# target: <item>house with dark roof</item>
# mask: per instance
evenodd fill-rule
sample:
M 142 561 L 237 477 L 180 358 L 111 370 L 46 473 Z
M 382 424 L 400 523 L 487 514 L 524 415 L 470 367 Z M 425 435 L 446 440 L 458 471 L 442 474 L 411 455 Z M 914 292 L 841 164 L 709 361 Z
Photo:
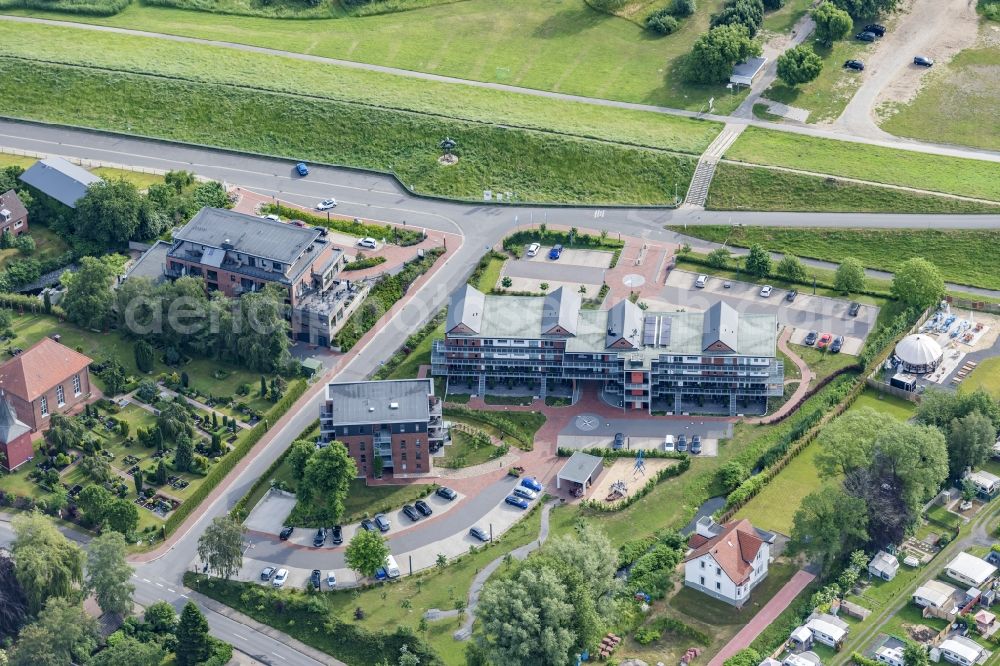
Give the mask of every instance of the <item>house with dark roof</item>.
M 91 391 L 88 368 L 92 359 L 49 338 L 44 338 L 37 343 L 0 366 L 0 389 L 14 408 L 17 418 L 33 431 L 44 430 L 51 415 L 55 413 L 69 413 L 89 398 Z
M 73 164 L 60 157 L 50 157 L 38 161 L 22 173 L 20 180 L 35 190 L 57 201 L 70 208 L 75 208 L 77 203 L 86 193 L 90 185 L 101 181 L 102 179 L 83 168 Z
M 28 212 L 22 201 L 14 190 L 10 190 L 0 195 L 0 234 L 5 232 L 13 236 L 18 236 L 28 231 Z
M 747 519 L 719 524 L 715 523 L 709 516 L 699 520 L 689 543 L 690 551 L 684 561 L 685 585 L 737 607 L 742 607 L 749 599 L 753 589 L 767 576 L 770 556 L 770 549 L 776 539 L 774 534 L 753 527 Z
M 0 453 L 2 457 L 0 464 L 7 472 L 13 471 L 33 457 L 33 447 L 31 441 L 31 428 L 18 419 L 13 407 L 5 396 L 0 396 Z

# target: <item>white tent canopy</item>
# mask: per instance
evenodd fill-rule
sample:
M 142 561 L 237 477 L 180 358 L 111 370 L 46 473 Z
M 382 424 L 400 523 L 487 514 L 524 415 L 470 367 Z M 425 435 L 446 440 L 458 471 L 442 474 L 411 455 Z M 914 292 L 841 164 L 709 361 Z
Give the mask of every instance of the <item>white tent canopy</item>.
M 930 336 L 923 334 L 914 334 L 906 337 L 898 343 L 895 349 L 896 356 L 900 359 L 905 370 L 909 372 L 924 373 L 934 370 L 940 363 L 943 357 L 943 351 L 940 345 Z

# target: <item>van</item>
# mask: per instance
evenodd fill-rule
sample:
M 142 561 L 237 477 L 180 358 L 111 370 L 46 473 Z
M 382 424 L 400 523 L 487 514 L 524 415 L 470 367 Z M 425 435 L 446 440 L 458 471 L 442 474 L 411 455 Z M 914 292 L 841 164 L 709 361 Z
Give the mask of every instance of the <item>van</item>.
M 386 574 L 389 579 L 394 579 L 400 577 L 400 571 L 396 562 L 392 555 L 388 555 L 386 558 L 384 567 Z
M 669 452 L 673 452 L 675 449 L 675 439 L 673 435 L 669 434 L 664 437 L 663 450 Z
M 699 275 L 695 283 L 695 288 L 704 288 L 706 285 L 708 279 L 706 275 Z

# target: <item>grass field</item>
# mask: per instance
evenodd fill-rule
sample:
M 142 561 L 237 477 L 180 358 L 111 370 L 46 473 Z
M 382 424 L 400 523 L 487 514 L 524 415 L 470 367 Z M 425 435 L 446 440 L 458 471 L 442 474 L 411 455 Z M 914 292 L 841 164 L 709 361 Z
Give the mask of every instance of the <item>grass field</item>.
M 825 352 L 814 347 L 793 344 L 790 348 L 803 359 L 816 375 L 815 383 L 843 368 L 857 363 L 857 358 L 847 354 Z
M 446 120 L 404 112 L 372 113 L 370 108 L 346 103 L 237 90 L 228 86 L 186 83 L 155 77 L 46 65 L 11 59 L 0 59 L 0 114 L 78 125 L 300 159 L 395 171 L 403 182 L 417 190 L 452 197 L 481 199 L 483 188 L 514 192 L 518 200 L 600 202 L 664 203 L 672 199 L 675 183 L 683 190 L 693 172 L 694 159 L 661 152 L 529 131 L 513 132 L 492 126 Z M 460 162 L 451 168 L 439 165 L 437 144 L 444 135 L 458 138 Z M 109 85 L 117 90 L 115 97 L 104 94 Z
M 427 6 L 456 2 L 461 0 L 389 0 L 347 8 L 338 0 L 321 0 L 314 5 L 294 1 L 262 2 L 251 0 L 222 0 L 215 2 L 208 0 L 143 0 L 145 4 L 164 7 L 174 7 L 214 13 L 279 18 L 342 18 L 350 16 L 370 15 L 412 10 Z
M 985 83 L 1000 81 L 1000 49 L 989 47 L 975 48 L 962 51 L 949 62 L 935 67 L 924 79 L 915 100 L 905 105 L 896 104 L 877 110 L 885 119 L 880 126 L 892 134 L 943 143 L 953 143 L 1000 151 L 1000 132 L 988 130 L 997 126 L 996 108 L 1000 105 L 1000 86 Z
M 60 256 L 69 250 L 69 246 L 62 237 L 38 223 L 32 224 L 29 216 L 29 228 L 28 233 L 34 240 L 36 244 L 35 252 L 29 256 L 40 261 Z M 21 258 L 25 258 L 25 255 L 15 248 L 0 249 L 0 270 L 6 267 L 10 261 Z
M 1000 213 L 1000 206 L 893 189 L 879 186 L 829 179 L 825 177 L 794 173 L 730 163 L 719 163 L 710 187 L 706 208 L 716 210 L 831 212 L 953 213 Z
M 845 176 L 874 182 L 891 184 L 985 199 L 1000 202 L 1000 163 L 949 157 L 780 132 L 750 126 L 726 153 L 726 158 L 744 162 L 787 167 L 825 174 Z
M 916 410 L 916 404 L 890 395 L 885 395 L 871 389 L 866 389 L 854 402 L 847 411 L 852 411 L 867 407 L 894 418 L 905 421 L 911 418 Z
M 348 20 L 307 20 L 285 21 L 194 12 L 133 4 L 119 15 L 107 18 L 73 17 L 80 21 L 247 44 L 457 77 L 588 96 L 703 110 L 711 96 L 717 99 L 716 112 L 728 113 L 740 103 L 742 95 L 730 97 L 718 86 L 689 86 L 680 79 L 677 61 L 707 28 L 710 15 L 722 7 L 722 0 L 700 1 L 696 15 L 684 21 L 679 31 L 667 37 L 656 36 L 632 22 L 595 11 L 582 0 L 547 0 L 538 3 L 515 0 L 469 0 L 406 12 Z M 62 19 L 59 14 L 17 11 Z
M 994 357 L 983 361 L 980 361 L 974 372 L 967 376 L 959 387 L 959 391 L 963 393 L 971 392 L 978 388 L 983 388 L 996 398 L 1000 400 L 1000 357 Z
M 105 179 L 114 178 L 123 178 L 135 184 L 138 188 L 143 190 L 148 188 L 151 184 L 163 183 L 163 175 L 144 173 L 135 171 L 119 169 L 111 167 L 99 167 L 90 170 L 91 172 Z
M 775 227 L 714 225 L 710 226 L 691 226 L 683 233 L 709 241 L 747 248 L 758 242 L 770 251 L 834 262 L 853 255 L 867 267 L 893 272 L 909 258 L 923 257 L 935 264 L 947 281 L 1000 290 L 1000 276 L 992 268 L 993 257 L 1000 238 L 1000 230 L 880 229 L 780 228 Z

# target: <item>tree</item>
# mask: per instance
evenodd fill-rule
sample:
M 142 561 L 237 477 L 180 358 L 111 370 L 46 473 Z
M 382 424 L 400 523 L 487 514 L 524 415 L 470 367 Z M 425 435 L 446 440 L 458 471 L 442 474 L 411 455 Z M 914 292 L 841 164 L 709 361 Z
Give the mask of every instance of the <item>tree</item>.
M 729 250 L 723 247 L 712 250 L 707 256 L 707 261 L 711 267 L 721 269 L 728 268 L 731 260 L 731 254 Z
M 135 472 L 133 477 L 135 489 L 137 497 L 141 497 L 143 493 L 143 482 L 144 472 L 140 469 Z
M 97 645 L 98 635 L 96 621 L 85 613 L 81 605 L 64 598 L 54 597 L 47 602 L 44 609 L 39 613 L 38 620 L 22 630 L 10 660 L 11 666 L 62 666 L 73 663 L 85 663 Z
M 139 371 L 145 373 L 149 373 L 154 368 L 154 351 L 152 346 L 145 340 L 140 340 L 136 342 L 134 349 L 135 362 Z
M 928 666 L 929 662 L 928 654 L 925 648 L 921 645 L 915 642 L 907 641 L 903 653 L 904 666 Z
M 403 644 L 400 649 L 400 654 L 398 662 L 398 666 L 419 666 L 420 662 L 419 657 L 411 652 L 406 644 Z
M 345 551 L 345 561 L 350 568 L 367 577 L 372 577 L 378 568 L 383 567 L 389 551 L 381 534 L 375 531 L 359 530 L 349 543 Z
M 76 419 L 60 414 L 52 414 L 49 420 L 49 427 L 44 433 L 45 440 L 49 445 L 64 453 L 70 449 L 81 448 L 86 431 L 83 425 Z
M 589 524 L 585 524 L 572 535 L 565 535 L 554 539 L 548 549 L 554 558 L 562 562 L 571 569 L 579 573 L 593 599 L 601 598 L 613 588 L 618 564 L 618 551 L 603 531 Z
M 16 576 L 15 566 L 13 560 L 3 553 L 0 557 L 0 640 L 15 637 L 28 618 L 28 609 L 26 596 Z
M 647 28 L 659 34 L 668 35 L 676 31 L 680 25 L 678 19 L 670 14 L 671 10 L 668 8 L 664 8 L 653 13 L 648 16 L 645 24 Z
M 786 51 L 777 58 L 777 75 L 785 83 L 790 86 L 794 86 L 815 80 L 819 75 L 823 66 L 822 58 L 809 47 L 804 45 L 799 45 Z
M 139 517 L 138 509 L 134 503 L 124 498 L 115 498 L 109 503 L 104 517 L 109 527 L 119 533 L 128 536 L 133 534 L 138 525 Z
M 746 27 L 751 37 L 755 36 L 763 23 L 764 7 L 762 0 L 728 0 L 722 11 L 712 17 L 711 26 L 740 25 Z
M 938 427 L 947 433 L 954 419 L 966 416 L 974 412 L 978 412 L 988 417 L 995 428 L 1000 427 L 1000 404 L 986 391 L 982 388 L 978 388 L 970 393 L 960 393 L 938 389 L 926 391 L 918 405 L 916 419 L 920 423 Z
M 885 416 L 868 406 L 860 409 L 852 410 L 834 420 L 821 430 L 817 438 L 819 449 L 814 462 L 823 477 L 829 477 L 846 474 L 868 464 L 871 458 L 871 447 L 884 426 Z
M 80 470 L 96 483 L 102 484 L 112 479 L 113 475 L 110 464 L 107 459 L 99 453 L 95 453 L 97 454 L 84 456 L 79 465 Z
M 189 433 L 190 429 L 191 415 L 180 401 L 184 399 L 178 397 L 175 401 L 169 402 L 164 406 L 157 417 L 157 426 L 163 435 L 164 438 L 171 441 L 176 439 L 183 433 Z
M 792 538 L 794 546 L 816 559 L 825 574 L 831 572 L 847 552 L 866 543 L 868 539 L 867 526 L 867 509 L 863 500 L 851 496 L 838 488 L 826 486 L 806 496 L 793 516 Z
M 693 15 L 696 10 L 696 0 L 673 0 L 670 6 L 673 15 L 680 17 L 685 17 Z
M 836 270 L 835 275 L 835 289 L 845 294 L 861 292 L 866 288 L 867 279 L 864 267 L 860 261 L 853 257 L 845 257 Z
M 755 243 L 750 247 L 749 252 L 745 259 L 745 269 L 752 275 L 758 277 L 763 277 L 770 274 L 772 266 L 772 260 L 769 253 L 765 250 L 763 246 Z
M 296 489 L 299 501 L 311 506 L 311 515 L 324 524 L 338 524 L 344 511 L 344 501 L 349 490 L 350 483 L 357 475 L 357 467 L 344 445 L 335 441 L 328 446 L 314 452 L 306 464 L 302 478 Z
M 133 570 L 126 561 L 127 544 L 124 537 L 118 532 L 108 531 L 90 541 L 87 552 L 87 588 L 93 592 L 99 607 L 103 612 L 124 616 L 131 612 L 134 586 L 131 582 Z
M 78 506 L 83 512 L 87 522 L 93 525 L 99 525 L 104 521 L 112 502 L 115 498 L 113 494 L 102 486 L 93 484 L 84 487 L 78 495 L 76 501 Z
M 156 484 L 161 486 L 167 483 L 168 476 L 167 469 L 163 459 L 161 458 L 157 466 L 155 473 L 155 480 Z
M 146 607 L 143 618 L 153 632 L 157 634 L 170 634 L 175 632 L 177 621 L 177 615 L 173 607 L 168 602 L 162 601 L 158 601 Z
M 898 0 L 833 0 L 834 4 L 840 8 L 848 12 L 852 17 L 860 19 L 867 18 L 874 18 L 882 14 L 892 12 L 898 4 Z
M 155 383 L 147 379 L 143 379 L 139 384 L 136 393 L 137 397 L 144 402 L 149 403 L 153 402 L 156 398 L 158 391 Z
M 76 233 L 79 237 L 91 241 L 100 248 L 113 248 L 122 247 L 133 238 L 140 225 L 140 212 L 142 208 L 142 197 L 138 189 L 132 182 L 122 178 L 94 182 L 88 187 L 87 192 L 76 204 Z
M 177 646 L 175 652 L 177 666 L 193 666 L 207 660 L 211 654 L 211 644 L 207 622 L 199 609 L 193 602 L 189 601 L 184 607 L 176 630 Z
M 946 438 L 949 462 L 949 477 L 956 481 L 968 467 L 974 470 L 981 466 L 991 455 L 997 432 L 989 418 L 978 411 L 974 411 L 966 416 L 952 419 Z
M 317 450 L 316 446 L 311 442 L 304 440 L 296 440 L 291 446 L 287 456 L 287 461 L 292 471 L 293 478 L 300 482 L 305 473 L 306 466 L 312 456 Z
M 762 660 L 761 655 L 755 650 L 751 648 L 744 648 L 723 662 L 723 666 L 757 666 Z
M 753 40 L 748 29 L 742 25 L 720 25 L 701 35 L 694 44 L 686 64 L 686 77 L 692 82 L 709 84 L 726 82 L 731 75 L 733 66 L 752 56 L 758 56 L 761 52 L 761 45 Z
M 79 269 L 73 273 L 65 272 L 59 280 L 67 288 L 61 304 L 65 310 L 68 319 L 84 328 L 95 329 L 102 329 L 110 322 L 115 298 L 111 291 L 110 285 L 113 275 L 107 264 L 100 260 L 92 257 L 82 257 Z
M 579 644 L 573 629 L 575 610 L 565 586 L 552 568 L 529 560 L 508 577 L 491 579 L 483 589 L 476 613 L 484 628 L 487 652 L 491 663 L 509 666 L 561 666 L 571 662 L 573 649 Z
M 109 645 L 87 662 L 87 666 L 159 666 L 166 655 L 164 648 L 156 641 L 140 641 L 132 637 L 128 636 L 120 641 Z
M 840 40 L 849 35 L 853 27 L 853 21 L 848 13 L 829 2 L 824 1 L 811 12 L 816 25 L 815 32 L 816 37 L 821 44 L 828 47 L 832 45 L 834 41 Z
M 923 309 L 935 304 L 941 297 L 945 290 L 943 279 L 937 267 L 927 260 L 921 257 L 917 257 L 908 260 L 899 267 L 894 276 L 891 287 L 891 292 L 893 296 L 905 304 Z
M 745 465 L 736 460 L 730 460 L 719 469 L 719 478 L 723 486 L 727 492 L 732 492 L 750 476 L 750 472 Z
M 777 265 L 776 270 L 777 275 L 790 282 L 801 282 L 805 280 L 807 275 L 805 268 L 800 260 L 793 255 L 786 254 Z
M 227 516 L 221 516 L 214 519 L 199 539 L 198 544 L 198 554 L 200 559 L 207 564 L 210 571 L 214 571 L 226 580 L 240 571 L 243 555 L 243 542 L 244 528 L 240 523 Z
M 186 433 L 183 433 L 177 437 L 174 461 L 173 460 L 174 467 L 177 471 L 184 472 L 190 471 L 194 460 L 194 450 L 192 440 Z

